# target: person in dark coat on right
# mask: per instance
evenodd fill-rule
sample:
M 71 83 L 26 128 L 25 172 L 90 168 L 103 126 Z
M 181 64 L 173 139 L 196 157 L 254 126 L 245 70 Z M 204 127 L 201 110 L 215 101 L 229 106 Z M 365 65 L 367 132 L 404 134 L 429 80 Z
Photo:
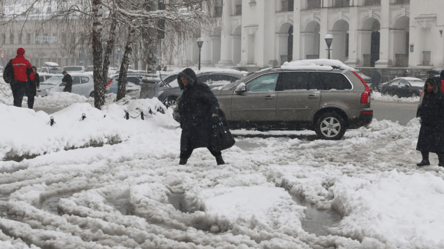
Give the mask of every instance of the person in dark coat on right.
M 35 97 L 37 93 L 37 89 L 39 88 L 40 82 L 39 75 L 37 72 L 37 68 L 34 66 L 32 66 L 32 69 L 34 73 L 34 80 L 30 80 L 29 78 L 26 90 L 26 94 L 28 98 L 27 102 L 28 106 L 29 109 L 33 109 L 34 101 Z
M 429 156 L 429 152 L 433 152 L 438 154 L 439 166 L 444 167 L 444 94 L 440 89 L 440 82 L 432 78 L 427 78 L 424 88 L 424 97 L 421 105 L 418 111 L 418 114 L 421 120 L 421 126 L 416 149 L 422 152 L 422 161 L 416 165 L 420 167 L 430 165 Z
M 183 91 L 180 102 L 178 104 L 180 119 L 180 125 L 182 129 L 180 145 L 180 165 L 185 165 L 195 148 L 206 147 L 215 158 L 218 165 L 225 164 L 222 157 L 221 151 L 215 150 L 211 148 L 211 138 L 213 131 L 212 127 L 219 114 L 219 105 L 217 99 L 211 90 L 208 85 L 198 81 L 196 74 L 192 69 L 187 68 L 180 73 L 179 74 L 177 80 L 181 89 Z
M 63 92 L 71 92 L 72 90 L 72 83 L 73 81 L 71 75 L 70 75 L 65 71 L 62 72 L 62 73 L 64 76 L 62 80 L 62 82 L 65 86 L 63 90 Z

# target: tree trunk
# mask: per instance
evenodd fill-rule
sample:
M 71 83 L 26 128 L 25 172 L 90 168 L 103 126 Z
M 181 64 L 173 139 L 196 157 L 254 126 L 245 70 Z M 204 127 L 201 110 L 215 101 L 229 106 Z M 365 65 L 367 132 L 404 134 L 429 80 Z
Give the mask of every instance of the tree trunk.
M 103 80 L 106 86 L 108 78 L 108 74 L 110 62 L 110 56 L 112 52 L 114 47 L 115 39 L 116 32 L 117 22 L 114 17 L 111 18 L 113 18 L 110 29 L 109 34 L 109 40 L 108 40 L 105 52 L 103 66 Z
M 123 98 L 125 97 L 127 80 L 127 73 L 129 64 L 129 60 L 132 50 L 132 46 L 135 33 L 135 28 L 131 27 L 130 26 L 124 53 L 121 64 L 119 75 L 118 88 L 116 101 L 118 101 Z
M 93 8 L 93 61 L 94 69 L 93 73 L 94 81 L 94 106 L 99 109 L 105 104 L 105 98 L 104 94 L 105 86 L 103 78 L 102 69 L 102 45 L 101 41 L 103 24 L 102 26 L 102 0 L 92 0 Z

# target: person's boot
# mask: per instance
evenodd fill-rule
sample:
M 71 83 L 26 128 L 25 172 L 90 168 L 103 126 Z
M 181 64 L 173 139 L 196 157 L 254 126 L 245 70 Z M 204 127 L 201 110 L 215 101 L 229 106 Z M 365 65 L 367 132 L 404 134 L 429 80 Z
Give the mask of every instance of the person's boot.
M 426 166 L 430 165 L 429 158 L 429 153 L 427 152 L 421 151 L 422 157 L 423 158 L 421 162 L 417 164 L 417 166 L 422 167 L 422 166 Z
M 438 166 L 444 167 L 444 152 L 443 154 L 439 154 L 438 156 L 439 160 L 439 162 Z
M 187 158 L 180 158 L 179 165 L 185 165 L 187 162 Z
M 216 155 L 216 159 L 217 165 L 221 165 L 225 164 L 225 163 L 221 155 L 217 156 Z

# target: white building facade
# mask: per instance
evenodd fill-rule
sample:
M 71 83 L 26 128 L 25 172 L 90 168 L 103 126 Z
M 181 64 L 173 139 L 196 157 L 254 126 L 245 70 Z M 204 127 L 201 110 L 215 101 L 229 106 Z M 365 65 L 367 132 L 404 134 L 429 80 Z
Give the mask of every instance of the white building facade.
M 444 68 L 444 43 L 443 39 L 444 21 L 444 0 L 223 0 L 216 3 L 213 12 L 218 16 L 215 27 L 206 34 L 202 34 L 203 43 L 201 64 L 209 66 L 222 66 L 229 67 L 258 68 L 282 65 L 285 61 L 328 57 L 328 49 L 324 38 L 328 33 L 334 37 L 331 47 L 331 59 L 338 59 L 353 67 L 368 67 L 385 68 L 398 67 L 421 68 Z M 185 56 L 188 65 L 198 63 L 198 48 L 195 41 L 190 41 Z

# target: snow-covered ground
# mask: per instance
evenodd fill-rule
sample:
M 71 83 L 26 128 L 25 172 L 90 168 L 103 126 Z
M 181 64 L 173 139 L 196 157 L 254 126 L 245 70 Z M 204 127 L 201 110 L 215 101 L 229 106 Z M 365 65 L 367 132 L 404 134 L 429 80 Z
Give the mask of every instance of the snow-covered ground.
M 444 168 L 437 167 L 437 155 L 431 155 L 432 166 L 421 168 L 415 166 L 421 156 L 415 149 L 420 125 L 418 119 L 413 119 L 405 126 L 389 121 L 374 120 L 368 127 L 347 131 L 341 141 L 314 140 L 312 131 L 295 132 L 265 132 L 238 130 L 232 132 L 237 135 L 235 146 L 222 153 L 227 164 L 218 166 L 207 149 L 196 149 L 187 165 L 178 165 L 180 129 L 172 117 L 170 108 L 161 112 L 163 105 L 157 100 L 126 100 L 114 104 L 110 98 L 103 110 L 93 109 L 90 100 L 63 93 L 45 98 L 36 98 L 36 106 L 67 106 L 54 114 L 9 106 L 12 101 L 0 93 L 0 157 L 7 161 L 0 161 L 0 248 L 244 248 L 444 248 L 442 232 L 444 228 Z M 304 224 L 310 220 L 313 210 L 323 210 L 334 213 L 340 217 L 333 225 L 323 228 L 326 235 L 318 235 L 308 232 Z M 124 119 L 125 110 L 134 118 Z M 140 116 L 140 110 L 146 114 L 144 121 Z M 56 123 L 49 125 L 51 115 Z M 7 87 L 0 88 L 7 93 Z

